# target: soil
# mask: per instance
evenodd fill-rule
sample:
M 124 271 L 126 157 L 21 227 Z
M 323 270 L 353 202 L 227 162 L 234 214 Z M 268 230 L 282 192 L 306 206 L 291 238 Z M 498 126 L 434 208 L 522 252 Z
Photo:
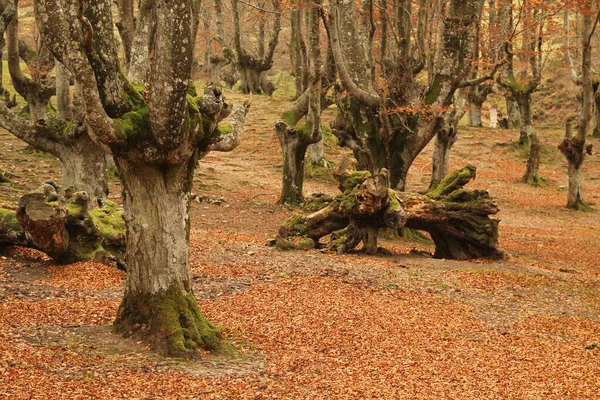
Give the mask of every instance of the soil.
M 564 134 L 560 128 L 536 126 L 542 145 L 541 173 L 549 186 L 534 187 L 518 182 L 525 172 L 526 152 L 517 146 L 518 131 L 462 127 L 452 152 L 451 169 L 471 163 L 477 166 L 477 178 L 470 187 L 489 190 L 500 206 L 500 244 L 509 256 L 503 261 L 474 260 L 467 262 L 432 259 L 432 245 L 399 239 L 382 241 L 393 256 L 337 255 L 311 251 L 283 252 L 264 245 L 293 211 L 277 205 L 281 181 L 281 155 L 273 123 L 290 102 L 276 93 L 274 98 L 254 96 L 243 141 L 233 153 L 210 153 L 197 167 L 192 208 L 191 263 L 195 294 L 205 315 L 223 329 L 232 350 L 226 354 L 200 354 L 197 362 L 161 358 L 137 342 L 114 335 L 109 328 L 124 289 L 124 272 L 91 261 L 56 267 L 41 253 L 17 247 L 0 249 L 0 398 L 23 399 L 123 398 L 134 399 L 301 399 L 416 398 L 505 399 L 509 398 L 600 399 L 600 219 L 597 211 L 577 212 L 566 209 L 566 162 L 556 147 Z M 54 158 L 27 150 L 23 143 L 1 131 L 0 167 L 14 183 L 0 184 L 0 207 L 14 207 L 19 197 L 50 179 L 60 180 L 60 166 Z M 583 198 L 593 205 L 600 197 L 600 155 L 596 152 L 583 163 Z M 430 147 L 416 161 L 409 175 L 408 190 L 421 191 L 427 189 L 431 170 Z M 327 170 L 312 170 L 306 182 L 306 192 L 338 193 Z M 348 152 L 327 141 L 327 158 L 333 169 Z M 111 180 L 111 199 L 120 201 L 119 181 Z M 230 101 L 243 101 L 244 95 L 225 91 Z M 590 139 L 598 150 L 600 141 Z

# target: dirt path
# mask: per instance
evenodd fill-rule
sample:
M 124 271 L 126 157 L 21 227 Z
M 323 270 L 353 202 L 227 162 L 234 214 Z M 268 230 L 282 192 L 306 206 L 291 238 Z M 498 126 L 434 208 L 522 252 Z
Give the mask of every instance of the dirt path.
M 222 327 L 237 351 L 236 355 L 205 356 L 201 361 L 184 363 L 157 357 L 139 344 L 113 336 L 109 328 L 123 289 L 123 273 L 98 264 L 82 263 L 59 267 L 32 251 L 13 248 L 0 252 L 0 398 L 70 399 L 107 398 L 306 399 L 413 398 L 508 399 L 591 399 L 600 398 L 600 227 L 598 212 L 576 213 L 562 208 L 566 199 L 566 165 L 556 148 L 562 132 L 550 128 L 539 133 L 544 143 L 542 173 L 551 186 L 537 189 L 517 182 L 525 168 L 520 151 L 509 144 L 516 132 L 465 128 L 453 151 L 452 167 L 459 167 L 470 161 L 478 167 L 478 178 L 472 186 L 489 189 L 501 207 L 501 245 L 512 256 L 504 262 L 434 260 L 418 250 L 429 251 L 431 246 L 403 241 L 386 242 L 394 257 L 338 256 L 315 251 L 284 253 L 263 245 L 291 212 L 274 205 L 279 193 L 281 158 L 272 123 L 287 104 L 280 98 L 255 97 L 244 142 L 232 153 L 212 153 L 198 166 L 194 191 L 204 199 L 221 200 L 192 203 L 191 265 L 195 292 L 207 317 Z M 8 170 L 16 184 L 2 186 L 0 202 L 6 206 L 50 176 L 59 176 L 56 161 L 22 151 L 23 145 L 1 132 L 0 168 Z M 595 202 L 600 198 L 600 156 L 594 154 L 585 163 L 584 197 Z M 431 154 L 429 150 L 415 162 L 408 184 L 412 191 L 427 187 Z M 327 181 L 307 180 L 308 191 L 337 191 Z M 335 148 L 332 161 L 338 161 L 344 152 Z

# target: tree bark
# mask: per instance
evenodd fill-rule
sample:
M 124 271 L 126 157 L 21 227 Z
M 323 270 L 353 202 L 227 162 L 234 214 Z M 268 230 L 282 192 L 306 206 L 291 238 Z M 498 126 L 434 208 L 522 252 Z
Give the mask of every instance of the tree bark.
M 540 157 L 541 145 L 536 133 L 529 134 L 529 153 L 527 163 L 526 173 L 522 179 L 524 182 L 534 186 L 543 186 L 545 183 L 544 179 L 538 173 L 540 161 Z
M 516 100 L 519 107 L 520 121 L 520 126 L 519 145 L 523 145 L 529 142 L 529 138 L 533 133 L 533 118 L 532 120 L 531 93 L 527 91 L 526 92 L 515 94 Z
M 17 212 L 0 208 L 0 245 L 18 245 L 37 249 L 47 254 L 56 262 L 62 264 L 89 260 L 106 263 L 116 261 L 118 265 L 123 266 L 125 247 L 125 226 L 121 212 L 116 204 L 103 200 L 100 205 L 85 192 L 76 192 L 71 189 L 64 191 L 53 184 L 43 184 L 42 191 L 25 195 L 19 200 Z
M 142 335 L 159 351 L 171 356 L 185 356 L 199 348 L 216 349 L 219 345 L 219 331 L 206 320 L 199 311 L 192 291 L 189 267 L 189 188 L 191 184 L 193 165 L 164 166 L 133 163 L 123 159 L 117 159 L 124 185 L 125 219 L 127 227 L 127 288 L 115 321 L 117 331 L 131 334 L 131 330 Z
M 337 176 L 340 189 L 343 193 L 331 199 L 320 196 L 306 203 L 305 209 L 307 213 L 295 215 L 280 227 L 277 237 L 272 243 L 282 250 L 322 247 L 318 240 L 332 233 L 328 248 L 341 253 L 352 250 L 362 241 L 365 245 L 365 251 L 373 254 L 376 248 L 376 229 L 385 228 L 398 229 L 404 227 L 429 232 L 436 246 L 434 257 L 454 259 L 487 258 L 493 259 L 504 258 L 504 253 L 498 246 L 498 221 L 488 216 L 498 213 L 498 208 L 486 191 L 477 190 L 467 191 L 462 187 L 475 177 L 475 167 L 470 165 L 449 175 L 435 188 L 424 195 L 383 189 L 387 180 L 386 171 L 373 178 L 369 172 L 340 172 Z

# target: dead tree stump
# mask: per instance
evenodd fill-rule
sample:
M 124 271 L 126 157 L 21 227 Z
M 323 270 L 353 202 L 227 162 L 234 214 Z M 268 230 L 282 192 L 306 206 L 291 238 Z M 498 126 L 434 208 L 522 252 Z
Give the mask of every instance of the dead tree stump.
M 498 220 L 489 217 L 498 212 L 498 207 L 485 190 L 465 190 L 464 186 L 475 178 L 476 168 L 470 165 L 450 174 L 436 187 L 425 194 L 397 192 L 388 188 L 388 174 L 384 168 L 375 178 L 367 171 L 349 172 L 343 171 L 336 175 L 342 193 L 332 198 L 321 196 L 312 197 L 307 203 L 303 212 L 292 217 L 280 227 L 277 237 L 272 243 L 283 250 L 322 247 L 341 253 L 349 252 L 363 242 L 363 251 L 369 254 L 384 250 L 377 247 L 378 229 L 387 228 L 398 229 L 404 227 L 428 232 L 435 243 L 434 258 L 461 259 L 483 258 L 498 259 L 503 257 L 504 253 L 498 246 Z M 332 236 L 327 244 L 321 244 L 319 240 L 328 235 Z
M 17 211 L 0 209 L 0 245 L 17 245 L 36 249 L 45 253 L 58 263 L 64 264 L 78 261 L 89 260 L 106 263 L 115 260 L 120 267 L 124 266 L 125 242 L 125 225 L 121 211 L 116 204 L 104 199 L 91 199 L 86 192 L 74 192 L 68 189 L 64 192 L 54 184 L 45 184 L 41 191 L 25 195 L 19 200 Z

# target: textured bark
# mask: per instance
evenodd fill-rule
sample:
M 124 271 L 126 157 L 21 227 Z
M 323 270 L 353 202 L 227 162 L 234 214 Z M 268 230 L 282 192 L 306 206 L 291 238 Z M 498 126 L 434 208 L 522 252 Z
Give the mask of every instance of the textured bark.
M 56 91 L 57 113 L 58 118 L 65 120 L 73 120 L 72 104 L 70 90 L 70 75 L 68 71 L 62 63 L 58 62 L 56 65 Z
M 518 93 L 516 97 L 516 101 L 519 107 L 520 120 L 520 124 L 519 145 L 523 145 L 529 142 L 529 138 L 533 133 L 533 128 L 532 107 L 531 103 L 532 101 L 530 92 L 525 92 L 523 93 Z
M 248 52 L 242 45 L 240 22 L 239 0 L 232 0 L 232 4 L 234 28 L 234 38 L 236 57 L 235 56 L 236 69 L 240 77 L 240 90 L 244 93 L 263 93 L 271 96 L 275 89 L 274 85 L 266 79 L 266 72 L 272 68 L 273 64 L 273 58 L 278 42 L 281 29 L 281 13 L 278 11 L 279 5 L 278 1 L 273 0 L 272 4 L 275 10 L 275 14 L 273 20 L 273 27 L 267 49 L 263 49 L 262 54 L 254 55 Z
M 538 169 L 539 171 L 540 157 L 541 145 L 539 140 L 536 134 L 532 133 L 529 137 L 529 152 L 527 164 L 526 172 L 522 180 L 526 183 L 536 186 L 540 186 L 544 185 L 544 181 L 542 177 L 539 176 Z
M 497 128 L 499 123 L 498 118 L 498 109 L 496 105 L 495 104 L 491 104 L 489 108 L 490 120 L 489 128 Z
M 374 83 L 373 71 L 377 70 L 374 65 L 368 65 L 372 58 L 368 49 L 374 27 L 371 20 L 358 17 L 353 2 L 337 0 L 329 3 L 328 24 L 329 39 L 338 73 L 344 90 L 336 92 L 339 115 L 332 127 L 333 133 L 338 137 L 340 145 L 351 148 L 360 168 L 376 174 L 383 168 L 389 169 L 391 186 L 403 191 L 409 168 L 416 157 L 435 136 L 443 126 L 443 111 L 451 104 L 454 93 L 469 75 L 473 55 L 472 48 L 475 26 L 480 17 L 480 1 L 451 1 L 440 32 L 440 45 L 435 64 L 431 67 L 428 85 L 424 87 L 415 77 L 425 64 L 424 57 L 418 50 L 424 39 L 424 34 L 417 34 L 414 44 L 411 38 L 412 31 L 411 1 L 400 1 L 393 7 L 397 28 L 397 47 L 383 63 L 385 86 L 384 93 L 379 93 L 380 87 Z M 421 2 L 419 20 L 424 18 L 423 9 L 428 6 L 426 2 Z M 362 2 L 363 10 L 369 15 L 369 2 Z M 423 30 L 428 24 L 421 20 L 420 25 Z M 371 30 L 365 27 L 371 23 Z
M 149 68 L 149 57 L 152 38 L 151 34 L 153 27 L 156 23 L 156 16 L 153 9 L 154 0 L 140 0 L 139 13 L 137 20 L 136 28 L 131 47 L 129 65 L 127 78 L 131 83 L 138 84 L 142 84 L 145 82 Z
M 191 0 L 156 0 L 142 2 L 140 19 L 133 47 L 129 73 L 133 81 L 141 77 L 145 86 L 141 94 L 128 82 L 120 71 L 111 67 L 112 59 L 92 58 L 97 53 L 115 54 L 114 30 L 103 31 L 106 36 L 100 40 L 81 41 L 82 34 L 90 34 L 88 17 L 82 16 L 75 4 L 69 2 L 65 11 L 54 0 L 35 0 L 34 8 L 39 29 L 47 39 L 54 54 L 71 72 L 80 86 L 86 119 L 94 142 L 111 153 L 117 163 L 124 186 L 124 212 L 128 235 L 126 257 L 128 265 L 127 287 L 115 321 L 116 330 L 127 335 L 138 335 L 164 354 L 191 357 L 195 357 L 198 348 L 214 349 L 220 344 L 218 331 L 200 315 L 190 284 L 188 255 L 189 225 L 189 193 L 196 161 L 228 133 L 218 129 L 218 123 L 229 115 L 233 109 L 226 102 L 219 87 L 210 84 L 199 97 L 191 81 L 192 55 L 197 25 L 198 2 Z M 95 76 L 102 75 L 103 82 L 125 82 L 119 94 L 129 108 L 111 107 L 108 91 Z M 92 5 L 94 15 L 103 24 L 112 25 L 111 10 L 103 0 Z M 141 37 L 140 55 L 149 55 L 149 73 L 146 63 L 136 69 L 136 40 Z
M 131 50 L 135 34 L 134 0 L 118 0 L 117 3 L 119 14 L 119 21 L 116 25 L 120 35 L 124 53 L 126 66 L 129 66 L 131 55 Z
M 159 165 L 137 164 L 122 159 L 118 159 L 124 190 L 125 217 L 127 228 L 127 262 L 128 268 L 126 292 L 118 312 L 115 326 L 118 331 L 131 334 L 131 330 L 142 335 L 158 350 L 170 356 L 186 355 L 198 348 L 214 349 L 218 343 L 218 331 L 204 320 L 197 308 L 191 287 L 189 267 L 189 190 L 191 183 L 190 165 L 177 165 L 164 167 Z
M 458 131 L 458 124 L 460 120 L 464 115 L 465 111 L 465 98 L 462 93 L 462 90 L 459 90 L 454 97 L 452 109 L 445 114 L 443 126 L 436 136 L 432 161 L 432 175 L 430 183 L 430 189 L 436 187 L 449 172 L 450 151 L 457 139 Z
M 106 263 L 115 261 L 122 267 L 125 250 L 125 226 L 121 212 L 115 203 L 104 201 L 99 204 L 85 192 L 76 192 L 71 189 L 63 191 L 54 184 L 46 184 L 42 187 L 43 191 L 25 195 L 19 201 L 17 212 L 0 209 L 0 243 L 4 245 L 18 245 L 37 249 L 45 253 L 59 263 L 70 263 L 78 261 L 89 260 Z
M 367 172 L 341 173 L 337 176 L 343 193 L 331 199 L 319 197 L 305 206 L 306 213 L 295 215 L 282 225 L 274 242 L 279 249 L 292 249 L 321 247 L 319 240 L 328 235 L 333 235 L 326 247 L 339 252 L 348 252 L 363 241 L 367 252 L 373 252 L 376 248 L 376 229 L 405 227 L 429 232 L 436 246 L 434 257 L 439 258 L 464 259 L 483 257 L 493 259 L 501 258 L 505 255 L 498 245 L 498 221 L 488 216 L 498 213 L 498 208 L 485 190 L 464 191 L 463 186 L 475 177 L 475 167 L 468 166 L 449 175 L 436 187 L 425 195 L 394 191 L 384 188 L 383 181 L 387 181 L 386 171 L 374 178 Z

